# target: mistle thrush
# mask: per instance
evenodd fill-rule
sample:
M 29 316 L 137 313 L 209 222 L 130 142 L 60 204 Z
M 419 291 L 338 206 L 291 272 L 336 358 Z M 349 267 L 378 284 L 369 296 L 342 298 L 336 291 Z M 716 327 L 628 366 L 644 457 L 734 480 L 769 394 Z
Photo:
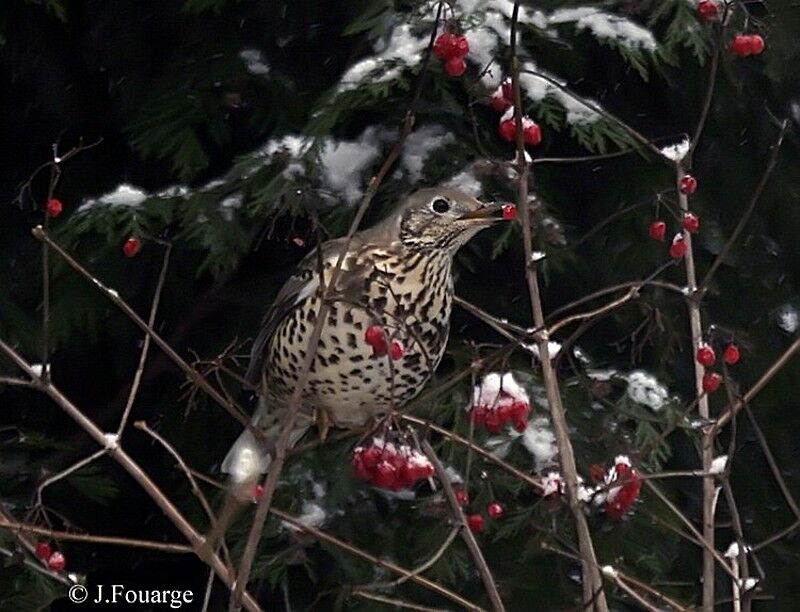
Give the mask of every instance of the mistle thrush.
M 316 413 L 337 427 L 354 428 L 409 401 L 420 392 L 441 360 L 447 343 L 453 294 L 452 260 L 457 250 L 483 229 L 503 218 L 501 204 L 484 204 L 469 195 L 453 188 L 432 188 L 413 193 L 392 215 L 372 228 L 356 233 L 350 244 L 333 294 L 333 299 L 304 391 L 301 412 L 291 443 L 302 437 Z M 250 431 L 245 430 L 228 453 L 221 468 L 237 482 L 247 482 L 267 470 L 272 449 L 304 361 L 310 337 L 321 307 L 320 260 L 326 287 L 345 241 L 341 238 L 323 243 L 320 254 L 312 250 L 284 285 L 266 315 L 252 350 L 247 380 L 260 384 L 260 403 L 251 423 L 265 433 L 264 442 L 258 443 Z M 365 330 L 375 324 L 382 326 L 391 337 L 403 339 L 404 355 L 395 361 L 374 356 L 372 347 L 365 342 Z

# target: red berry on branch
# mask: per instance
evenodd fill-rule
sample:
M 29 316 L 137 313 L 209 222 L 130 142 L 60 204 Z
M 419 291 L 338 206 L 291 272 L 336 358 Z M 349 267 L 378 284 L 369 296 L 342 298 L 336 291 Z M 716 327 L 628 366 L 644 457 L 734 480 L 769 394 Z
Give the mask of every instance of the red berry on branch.
M 135 237 L 129 237 L 123 245 L 123 253 L 126 257 L 131 258 L 135 257 L 139 253 L 141 249 L 141 243 L 139 239 Z
M 674 259 L 680 259 L 687 253 L 688 247 L 682 235 L 678 233 L 673 239 L 669 252 L 670 256 Z
M 694 176 L 687 174 L 681 178 L 680 183 L 680 191 L 682 194 L 689 195 L 694 194 L 696 190 L 698 185 L 698 181 Z
M 702 0 L 698 3 L 697 12 L 699 17 L 702 21 L 709 22 L 716 20 L 719 15 L 719 7 L 714 0 Z
M 712 347 L 707 344 L 702 344 L 696 351 L 696 361 L 705 367 L 712 367 L 716 361 L 716 356 Z
M 516 130 L 515 121 L 512 119 L 506 119 L 500 123 L 499 128 L 499 133 L 502 138 L 507 141 L 511 142 L 515 140 L 516 134 Z
M 482 531 L 484 528 L 485 523 L 484 519 L 481 515 L 477 514 L 472 514 L 467 517 L 468 526 L 472 532 L 476 533 Z
M 264 493 L 264 489 L 263 485 L 259 484 L 254 484 L 252 491 L 252 497 L 254 502 L 260 501 L 263 497 Z
M 749 40 L 750 54 L 755 55 L 760 55 L 764 51 L 765 47 L 765 42 L 763 38 L 759 35 L 750 35 Z
M 397 340 L 393 340 L 390 347 L 389 354 L 391 359 L 396 361 L 402 358 L 404 354 L 404 347 L 402 343 Z
M 55 198 L 50 198 L 46 204 L 46 213 L 47 217 L 54 218 L 58 216 L 62 213 L 63 209 L 63 205 L 61 201 Z
M 35 550 L 36 557 L 44 561 L 49 559 L 53 552 L 51 546 L 46 542 L 37 542 Z
M 722 380 L 721 375 L 715 372 L 708 372 L 703 376 L 702 383 L 702 388 L 704 392 L 708 393 L 712 393 L 718 390 L 721 384 Z
M 654 240 L 663 242 L 665 239 L 666 231 L 667 227 L 665 222 L 662 220 L 655 220 L 650 224 L 648 232 L 650 237 Z
M 503 220 L 514 220 L 517 215 L 517 207 L 513 204 L 507 204 L 502 207 Z
M 502 505 L 496 502 L 491 502 L 487 507 L 487 512 L 490 518 L 497 520 L 501 518 L 504 513 L 504 509 Z
M 376 487 L 391 489 L 395 488 L 397 481 L 397 470 L 389 461 L 383 460 L 377 466 L 373 478 L 373 483 Z
M 688 212 L 683 215 L 682 225 L 685 230 L 690 233 L 695 233 L 699 231 L 700 223 L 699 218 L 692 213 Z
M 539 125 L 532 122 L 529 126 L 524 127 L 523 132 L 524 143 L 529 146 L 533 146 L 537 145 L 541 142 L 542 138 L 542 134 L 541 129 Z
M 507 110 L 513 105 L 511 101 L 501 93 L 497 92 L 491 96 L 491 106 L 496 112 L 503 113 Z
M 466 69 L 466 64 L 463 57 L 454 57 L 445 62 L 445 70 L 448 75 L 452 77 L 459 77 L 465 73 Z
M 47 564 L 49 569 L 55 572 L 60 572 L 64 570 L 66 565 L 66 560 L 63 554 L 59 552 L 55 552 L 48 558 Z
M 731 365 L 735 365 L 739 361 L 741 356 L 740 351 L 737 345 L 732 343 L 727 346 L 724 351 L 723 355 L 723 359 L 726 364 Z
M 745 57 L 752 53 L 752 45 L 750 36 L 739 34 L 734 37 L 731 43 L 731 50 L 736 56 Z
M 456 36 L 452 45 L 454 57 L 460 57 L 462 58 L 468 54 L 470 48 L 468 40 L 465 36 L 461 35 L 462 36 Z
M 605 476 L 605 470 L 603 466 L 598 464 L 593 464 L 589 466 L 589 471 L 590 477 L 594 483 L 599 483 L 604 482 Z
M 457 501 L 460 506 L 466 506 L 469 502 L 469 495 L 466 490 L 462 489 L 458 489 L 454 491 L 455 497 Z
M 448 32 L 444 32 L 436 38 L 433 47 L 433 52 L 438 58 L 444 61 L 450 59 L 451 48 L 452 46 L 451 40 L 455 36 Z
M 387 341 L 385 332 L 382 326 L 376 325 L 368 327 L 365 333 L 365 341 L 373 348 L 373 356 L 385 356 L 388 351 Z

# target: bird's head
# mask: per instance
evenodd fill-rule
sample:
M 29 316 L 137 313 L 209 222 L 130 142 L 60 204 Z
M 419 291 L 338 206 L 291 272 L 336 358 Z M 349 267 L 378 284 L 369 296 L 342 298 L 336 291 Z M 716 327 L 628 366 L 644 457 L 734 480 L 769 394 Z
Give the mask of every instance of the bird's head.
M 418 251 L 443 250 L 454 253 L 480 231 L 496 223 L 504 220 L 503 205 L 496 203 L 483 203 L 470 195 L 457 189 L 440 187 L 420 190 L 410 195 L 398 212 L 400 217 L 399 238 L 407 249 Z

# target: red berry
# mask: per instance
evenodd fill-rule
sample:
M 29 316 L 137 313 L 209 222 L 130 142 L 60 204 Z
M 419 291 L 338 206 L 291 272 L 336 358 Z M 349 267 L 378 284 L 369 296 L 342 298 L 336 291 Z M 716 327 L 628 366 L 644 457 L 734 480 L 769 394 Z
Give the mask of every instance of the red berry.
M 36 557 L 44 561 L 49 559 L 52 554 L 52 548 L 48 543 L 44 542 L 37 542 L 35 550 Z
M 491 106 L 496 112 L 503 113 L 507 110 L 513 106 L 512 102 L 504 96 L 500 92 L 496 92 L 491 98 Z
M 623 464 L 616 466 L 619 480 L 624 482 L 616 493 L 613 498 L 608 501 L 605 508 L 607 515 L 614 520 L 620 520 L 630 509 L 640 494 L 642 483 L 641 479 L 637 471 Z
M 507 141 L 511 142 L 515 140 L 516 136 L 516 130 L 515 121 L 512 119 L 506 119 L 500 123 L 499 128 L 499 133 L 502 138 Z
M 741 355 L 740 350 L 736 344 L 729 344 L 725 349 L 723 355 L 723 359 L 726 364 L 731 365 L 735 365 L 740 359 Z
M 702 21 L 709 22 L 716 20 L 719 14 L 719 8 L 717 4 L 714 0 L 702 0 L 698 3 L 697 12 L 699 17 Z
M 598 464 L 592 464 L 589 468 L 589 473 L 591 478 L 593 482 L 598 483 L 604 482 L 605 476 L 605 470 L 603 466 Z
M 123 252 L 126 257 L 131 258 L 135 257 L 139 253 L 141 249 L 141 243 L 139 239 L 135 237 L 129 237 L 123 245 Z
M 54 218 L 58 216 L 62 213 L 63 209 L 63 205 L 61 201 L 55 198 L 52 198 L 47 201 L 46 206 L 46 213 L 47 217 Z
M 674 259 L 679 259 L 683 257 L 686 253 L 688 249 L 687 245 L 681 234 L 677 234 L 673 240 L 669 252 L 670 256 Z
M 437 37 L 434 43 L 433 50 L 434 54 L 443 61 L 450 59 L 451 40 L 455 36 L 448 32 L 444 32 Z
M 765 47 L 765 42 L 760 35 L 750 35 L 749 40 L 750 54 L 755 55 L 760 55 L 764 51 Z
M 529 146 L 533 146 L 537 145 L 541 142 L 542 138 L 542 134 L 540 126 L 537 124 L 533 123 L 523 129 L 523 135 L 525 144 Z
M 466 64 L 462 56 L 457 56 L 446 61 L 445 66 L 445 71 L 449 76 L 454 77 L 459 77 L 465 73 L 466 69 Z
M 468 54 L 470 48 L 468 40 L 465 36 L 461 35 L 462 36 L 455 36 L 452 45 L 452 52 L 454 57 L 460 57 L 462 58 Z
M 254 502 L 260 501 L 263 497 L 264 493 L 264 489 L 263 485 L 259 484 L 255 484 L 252 491 L 252 495 Z
M 484 519 L 481 515 L 477 514 L 472 514 L 467 517 L 468 526 L 470 530 L 476 533 L 482 531 L 485 523 Z
M 385 488 L 390 489 L 395 488 L 397 481 L 397 470 L 388 460 L 383 460 L 377 466 L 372 481 L 374 485 L 380 488 Z
M 487 512 L 489 516 L 493 519 L 500 519 L 504 513 L 504 509 L 502 505 L 496 502 L 491 502 L 487 507 Z
M 54 552 L 49 558 L 47 562 L 49 569 L 55 572 L 60 572 L 64 570 L 66 565 L 66 560 L 63 554 L 59 552 Z
M 393 360 L 398 360 L 402 358 L 404 354 L 404 349 L 403 345 L 400 341 L 394 340 L 391 344 L 389 352 L 390 358 Z
M 703 376 L 702 383 L 702 389 L 707 393 L 712 393 L 718 390 L 720 386 L 722 381 L 722 377 L 718 373 L 714 372 L 708 372 Z
M 706 344 L 704 344 L 697 348 L 696 355 L 696 361 L 705 367 L 711 367 L 715 364 L 716 360 L 716 356 L 714 351 L 712 347 Z
M 383 328 L 378 325 L 372 325 L 365 332 L 365 341 L 372 347 L 374 356 L 383 356 L 387 354 L 388 350 L 386 335 Z
M 460 506 L 466 506 L 469 502 L 469 495 L 466 490 L 462 489 L 457 489 L 455 492 L 455 496 L 457 501 Z
M 507 204 L 502 207 L 503 220 L 514 220 L 517 215 L 517 210 L 515 204 Z
M 736 56 L 743 57 L 750 55 L 753 51 L 753 47 L 751 41 L 751 36 L 740 34 L 734 37 L 731 43 L 731 50 Z
M 665 239 L 666 231 L 667 227 L 665 222 L 661 220 L 655 220 L 650 224 L 649 229 L 649 236 L 654 240 L 663 242 Z
M 697 179 L 693 176 L 689 174 L 687 174 L 681 178 L 680 183 L 680 191 L 682 194 L 689 195 L 693 194 L 696 190 L 698 185 Z
M 699 230 L 700 224 L 699 218 L 695 214 L 688 212 L 683 215 L 682 225 L 685 230 L 690 233 L 695 233 Z

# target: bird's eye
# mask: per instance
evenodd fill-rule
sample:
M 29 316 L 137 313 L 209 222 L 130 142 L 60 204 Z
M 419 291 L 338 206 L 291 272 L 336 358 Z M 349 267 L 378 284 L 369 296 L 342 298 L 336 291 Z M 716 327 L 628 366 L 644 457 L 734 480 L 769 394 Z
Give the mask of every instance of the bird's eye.
M 431 206 L 433 211 L 440 214 L 446 213 L 450 208 L 450 203 L 446 200 L 441 198 L 437 198 L 432 202 Z

